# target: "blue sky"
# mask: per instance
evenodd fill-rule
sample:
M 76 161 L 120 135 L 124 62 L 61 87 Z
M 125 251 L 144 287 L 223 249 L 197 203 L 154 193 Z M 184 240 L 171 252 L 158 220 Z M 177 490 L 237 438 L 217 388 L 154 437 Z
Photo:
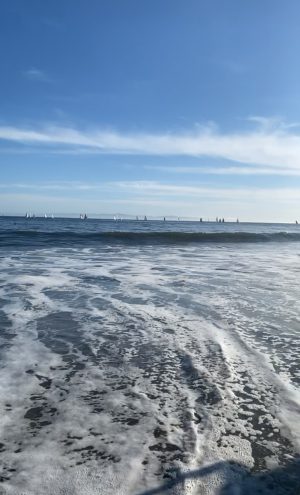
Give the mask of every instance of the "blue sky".
M 124 0 L 54 0 L 50 2 L 11 0 L 1 2 L 0 29 L 1 75 L 0 82 L 0 213 L 34 213 L 77 214 L 82 211 L 98 214 L 169 215 L 212 218 L 218 215 L 231 219 L 271 221 L 294 221 L 300 214 L 300 70 L 299 59 L 300 37 L 300 3 L 296 0 L 254 0 L 247 2 L 236 0 Z

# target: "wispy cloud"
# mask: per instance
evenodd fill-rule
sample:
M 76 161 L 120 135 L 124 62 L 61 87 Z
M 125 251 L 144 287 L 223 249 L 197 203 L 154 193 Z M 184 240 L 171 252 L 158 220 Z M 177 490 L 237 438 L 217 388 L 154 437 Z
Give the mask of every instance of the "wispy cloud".
M 257 129 L 241 132 L 222 132 L 210 126 L 180 133 L 162 133 L 158 134 L 142 133 L 122 133 L 114 131 L 88 130 L 84 131 L 69 127 L 50 126 L 35 128 L 23 128 L 10 126 L 0 126 L 0 140 L 46 147 L 66 152 L 66 146 L 71 151 L 77 150 L 81 152 L 96 151 L 100 153 L 121 154 L 132 154 L 166 156 L 178 155 L 185 156 L 218 158 L 249 165 L 256 165 L 275 168 L 300 170 L 300 133 L 286 126 L 279 125 L 270 127 L 260 125 Z
M 186 166 L 158 166 L 146 165 L 142 168 L 149 170 L 160 172 L 166 172 L 172 174 L 195 175 L 201 175 L 205 174 L 212 175 L 240 175 L 244 176 L 249 175 L 270 175 L 293 176 L 300 176 L 300 169 L 268 167 L 248 166 L 249 167 L 241 166 L 211 167 L 203 166 L 199 167 L 195 166 L 194 167 Z
M 145 180 L 139 181 L 131 180 L 133 181 L 122 181 L 92 182 L 72 181 L 25 183 L 18 182 L 14 183 L 4 183 L 0 184 L 0 191 L 9 189 L 17 191 L 19 190 L 21 194 L 27 190 L 39 192 L 43 190 L 53 191 L 59 194 L 63 191 L 80 192 L 95 192 L 107 193 L 111 198 L 111 193 L 115 192 L 119 198 L 130 196 L 132 197 L 153 197 L 160 196 L 161 198 L 174 197 L 181 197 L 192 198 L 190 197 L 204 198 L 212 200 L 228 200 L 233 201 L 242 199 L 252 201 L 254 197 L 269 201 L 270 199 L 274 199 L 282 201 L 295 200 L 300 200 L 300 188 L 294 187 L 267 188 L 255 187 L 226 187 L 204 186 L 200 184 L 192 184 L 179 185 L 156 181 L 149 181 Z
M 240 188 L 193 185 L 177 185 L 151 181 L 118 181 L 111 183 L 113 187 L 131 194 L 134 193 L 144 197 L 149 195 L 162 197 L 171 196 L 175 197 L 182 196 L 189 198 L 194 197 L 216 201 L 233 201 L 240 200 L 252 202 L 256 198 L 265 201 L 273 200 L 286 202 L 296 200 L 300 202 L 300 188 L 286 187 L 265 188 L 257 187 L 244 187 Z
M 46 73 L 42 70 L 35 67 L 32 67 L 24 71 L 23 72 L 23 76 L 28 79 L 32 81 L 49 82 L 50 82 L 50 79 Z
M 287 131 L 293 128 L 300 128 L 300 122 L 287 122 L 278 116 L 269 117 L 257 116 L 249 116 L 247 120 L 250 122 L 253 122 L 259 126 L 261 130 L 266 131 Z

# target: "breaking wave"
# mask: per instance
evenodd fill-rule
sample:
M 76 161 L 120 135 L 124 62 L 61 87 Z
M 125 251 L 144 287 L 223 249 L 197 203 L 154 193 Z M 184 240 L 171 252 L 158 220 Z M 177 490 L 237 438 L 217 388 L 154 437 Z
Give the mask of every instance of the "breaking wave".
M 300 233 L 284 232 L 259 233 L 251 232 L 175 232 L 177 231 L 161 232 L 150 231 L 144 232 L 117 231 L 97 232 L 63 232 L 59 231 L 46 232 L 35 230 L 2 230 L 0 234 L 0 246 L 18 246 L 51 245 L 56 246 L 69 245 L 72 243 L 81 245 L 102 242 L 116 243 L 151 244 L 155 243 L 162 244 L 191 243 L 254 243 L 277 242 L 300 242 Z

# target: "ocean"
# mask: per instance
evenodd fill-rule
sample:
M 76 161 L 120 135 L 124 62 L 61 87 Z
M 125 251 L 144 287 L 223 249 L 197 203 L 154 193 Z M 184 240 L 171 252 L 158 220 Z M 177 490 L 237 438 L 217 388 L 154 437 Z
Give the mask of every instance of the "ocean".
M 0 494 L 7 495 L 138 495 L 170 494 L 233 495 L 272 494 L 295 495 L 300 493 L 300 360 L 300 225 L 188 222 L 83 220 L 75 219 L 31 219 L 4 216 L 0 220 L 0 408 Z

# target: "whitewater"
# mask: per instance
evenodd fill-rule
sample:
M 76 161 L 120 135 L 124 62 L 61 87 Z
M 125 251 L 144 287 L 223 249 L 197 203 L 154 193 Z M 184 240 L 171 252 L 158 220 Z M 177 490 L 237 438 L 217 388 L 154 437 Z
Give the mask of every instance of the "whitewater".
M 0 458 L 0 495 L 147 495 L 163 493 L 170 495 L 300 494 L 300 309 L 300 227 L 294 225 L 240 224 L 196 222 L 112 221 L 65 219 L 29 219 L 2 217 L 0 221 Z

